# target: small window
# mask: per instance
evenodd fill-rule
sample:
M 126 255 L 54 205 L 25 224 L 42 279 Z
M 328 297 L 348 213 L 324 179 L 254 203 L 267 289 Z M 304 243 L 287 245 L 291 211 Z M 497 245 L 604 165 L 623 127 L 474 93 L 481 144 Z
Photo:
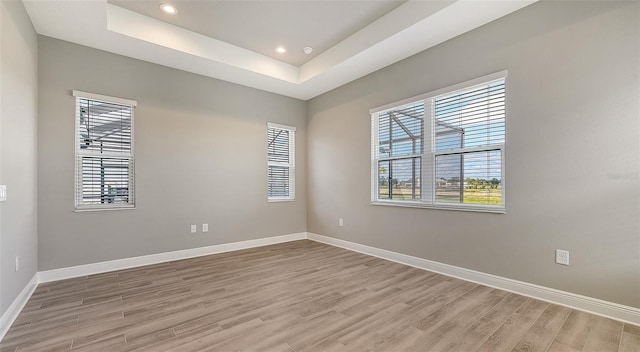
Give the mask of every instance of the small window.
M 134 163 L 133 126 L 135 101 L 98 95 L 74 90 L 73 94 L 76 98 L 75 169 L 75 210 L 92 210 L 126 208 L 133 208 L 135 204 L 134 179 Z
M 398 205 L 503 212 L 505 204 L 504 189 L 504 157 L 506 112 L 505 107 L 505 85 L 506 71 L 443 89 L 398 103 L 372 110 L 372 203 Z
M 268 123 L 267 131 L 268 177 L 267 189 L 269 201 L 278 201 L 295 200 L 295 127 L 281 125 Z

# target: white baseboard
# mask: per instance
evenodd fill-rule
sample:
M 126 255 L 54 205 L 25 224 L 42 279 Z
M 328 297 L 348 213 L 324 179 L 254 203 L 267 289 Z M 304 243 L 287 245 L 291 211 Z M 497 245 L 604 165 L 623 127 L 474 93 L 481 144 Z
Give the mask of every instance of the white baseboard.
M 31 280 L 27 284 L 0 318 L 0 340 L 1 342 L 5 335 L 28 301 L 35 290 L 38 284 L 38 273 L 35 273 Z
M 189 258 L 264 246 L 274 244 L 306 239 L 307 235 L 303 232 L 294 234 L 284 235 L 237 242 L 221 244 L 209 246 L 142 256 L 88 264 L 39 272 L 39 282 L 47 282 L 119 270 Z
M 640 309 L 559 290 L 471 270 L 390 251 L 343 240 L 311 233 L 307 233 L 307 238 L 314 241 L 350 250 L 395 262 L 465 280 L 515 293 L 537 299 L 625 322 L 640 326 Z
M 166 262 L 275 244 L 299 240 L 307 239 L 426 270 L 435 272 L 541 300 L 633 324 L 640 325 L 640 309 L 554 289 L 471 270 L 390 251 L 343 240 L 306 232 L 244 241 L 149 255 L 38 272 L 33 277 L 23 290 L 0 318 L 0 342 L 37 287 L 38 283 L 47 282 Z
M 307 239 L 307 232 L 291 234 L 223 244 L 155 254 L 96 263 L 37 272 L 10 306 L 0 318 L 0 342 L 30 298 L 39 283 L 54 281 L 113 271 L 166 262 L 171 261 L 252 248 L 293 241 Z

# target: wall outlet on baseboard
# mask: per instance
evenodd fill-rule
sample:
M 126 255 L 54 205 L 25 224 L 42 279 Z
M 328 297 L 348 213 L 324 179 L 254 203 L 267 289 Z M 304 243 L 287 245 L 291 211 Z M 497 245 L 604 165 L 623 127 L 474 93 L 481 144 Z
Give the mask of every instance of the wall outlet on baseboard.
M 344 222 L 342 218 L 340 218 L 338 222 L 338 226 L 341 227 L 345 226 L 344 225 Z
M 569 264 L 569 252 L 570 251 L 557 249 L 556 252 L 556 260 L 555 260 L 557 264 L 566 265 L 568 266 Z
M 19 269 L 19 256 L 16 256 L 15 259 L 15 271 L 17 272 Z
M 202 232 L 208 232 L 208 223 L 207 225 L 206 223 L 202 225 Z
M 194 223 L 192 226 L 191 224 L 191 230 L 190 228 L 191 233 L 196 233 L 197 231 L 197 227 Z

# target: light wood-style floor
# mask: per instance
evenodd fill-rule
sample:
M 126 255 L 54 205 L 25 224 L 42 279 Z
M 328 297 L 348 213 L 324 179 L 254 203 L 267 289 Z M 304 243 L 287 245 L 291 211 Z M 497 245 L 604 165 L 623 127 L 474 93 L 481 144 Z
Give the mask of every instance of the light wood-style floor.
M 640 351 L 640 327 L 630 325 L 502 291 L 306 240 L 167 263 L 55 282 L 40 285 L 0 345 L 0 351 L 259 351 L 272 352 L 331 351 L 598 351 Z

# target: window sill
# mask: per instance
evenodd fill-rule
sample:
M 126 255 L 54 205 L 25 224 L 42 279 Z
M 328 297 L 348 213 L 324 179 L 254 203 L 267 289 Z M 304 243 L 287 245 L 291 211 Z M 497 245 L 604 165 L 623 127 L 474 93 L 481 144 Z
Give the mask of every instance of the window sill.
M 87 212 L 93 212 L 108 211 L 129 210 L 135 210 L 137 206 L 131 205 L 133 206 L 123 206 L 101 207 L 88 207 L 78 208 L 74 209 L 74 212 L 78 213 Z
M 380 206 L 391 206 L 400 207 L 421 208 L 443 210 L 448 210 L 472 212 L 479 212 L 501 214 L 507 213 L 504 206 L 477 205 L 441 204 L 428 204 L 421 202 L 409 202 L 387 201 L 378 200 L 371 202 L 371 205 Z
M 287 202 L 294 202 L 295 200 L 295 198 L 283 198 L 279 199 L 275 198 L 277 199 L 268 199 L 268 203 Z

